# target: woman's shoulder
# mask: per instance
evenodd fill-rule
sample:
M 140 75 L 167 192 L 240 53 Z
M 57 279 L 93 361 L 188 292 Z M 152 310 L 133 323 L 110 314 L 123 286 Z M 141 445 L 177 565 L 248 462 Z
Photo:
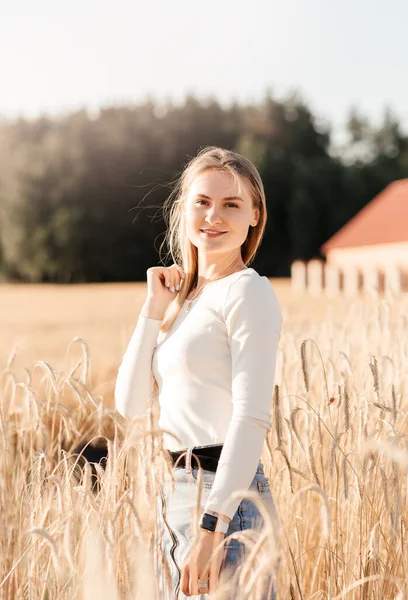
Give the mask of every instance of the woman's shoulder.
M 243 293 L 246 294 L 250 293 L 250 290 L 256 290 L 256 293 L 265 294 L 271 294 L 276 295 L 272 286 L 268 278 L 252 268 L 247 269 L 236 273 L 234 278 L 229 282 L 228 291 L 229 294 L 239 294 Z
M 254 309 L 262 310 L 263 307 L 272 308 L 279 312 L 281 312 L 276 293 L 271 283 L 267 277 L 261 274 L 253 268 L 236 273 L 234 278 L 229 283 L 225 299 L 225 308 L 227 309 L 238 302 L 251 306 L 253 305 Z

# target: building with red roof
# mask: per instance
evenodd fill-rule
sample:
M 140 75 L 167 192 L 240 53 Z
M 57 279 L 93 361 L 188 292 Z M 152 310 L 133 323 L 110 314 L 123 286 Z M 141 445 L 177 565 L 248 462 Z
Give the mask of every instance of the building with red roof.
M 347 223 L 321 247 L 322 254 L 326 256 L 326 262 L 339 268 L 343 271 L 348 268 L 355 267 L 361 272 L 370 267 L 374 267 L 383 273 L 390 267 L 397 267 L 401 270 L 403 288 L 408 287 L 408 178 L 392 182 Z

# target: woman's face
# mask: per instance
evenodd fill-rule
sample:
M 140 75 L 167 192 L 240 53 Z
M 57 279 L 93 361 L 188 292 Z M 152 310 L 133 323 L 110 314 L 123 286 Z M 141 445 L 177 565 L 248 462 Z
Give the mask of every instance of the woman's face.
M 252 208 L 252 201 L 244 181 L 240 193 L 231 174 L 212 170 L 206 170 L 195 177 L 190 187 L 186 201 L 186 228 L 189 239 L 199 250 L 205 253 L 211 253 L 224 254 L 240 248 L 247 238 L 249 227 L 257 224 L 260 216 L 259 209 Z M 202 230 L 212 230 L 225 233 L 213 236 Z

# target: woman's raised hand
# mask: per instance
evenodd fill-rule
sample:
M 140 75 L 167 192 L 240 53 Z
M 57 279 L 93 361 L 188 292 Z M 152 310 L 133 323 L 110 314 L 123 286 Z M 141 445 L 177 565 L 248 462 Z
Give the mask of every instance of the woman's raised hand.
M 169 305 L 177 295 L 183 283 L 185 276 L 182 268 L 175 264 L 168 267 L 164 267 L 160 266 L 152 267 L 147 270 L 147 295 L 145 305 L 148 305 L 148 312 L 159 316 L 152 318 L 162 318 Z

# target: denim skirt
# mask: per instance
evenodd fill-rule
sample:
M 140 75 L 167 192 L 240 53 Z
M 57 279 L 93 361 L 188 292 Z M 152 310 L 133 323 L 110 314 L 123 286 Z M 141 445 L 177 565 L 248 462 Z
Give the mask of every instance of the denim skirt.
M 233 600 L 250 596 L 259 600 L 276 600 L 277 588 L 276 579 L 279 568 L 280 530 L 276 508 L 272 495 L 268 478 L 264 475 L 264 465 L 260 462 L 249 488 L 250 492 L 255 492 L 256 503 L 248 498 L 242 499 L 230 523 L 225 537 L 223 557 L 219 574 L 220 582 L 225 575 L 230 584 L 228 595 L 223 597 Z M 186 596 L 180 589 L 182 566 L 193 543 L 194 539 L 192 526 L 200 489 L 198 467 L 191 468 L 191 462 L 189 467 L 174 467 L 172 471 L 174 480 L 174 490 L 169 482 L 162 483 L 158 500 L 160 550 L 156 565 L 157 579 L 157 600 L 184 600 L 188 598 L 207 600 L 211 597 L 208 593 Z M 244 564 L 252 549 L 255 539 L 261 535 L 265 524 L 264 519 L 257 505 L 259 500 L 267 512 L 269 523 L 273 524 L 273 541 L 268 540 L 274 549 L 272 560 L 267 557 L 262 570 L 261 581 L 255 581 L 256 590 L 245 596 L 242 591 L 242 587 L 238 585 L 238 566 Z M 200 507 L 202 511 L 213 484 L 216 473 L 202 468 L 201 475 L 202 485 L 201 490 Z M 233 538 L 229 540 L 230 534 L 252 529 L 252 546 Z M 163 567 L 163 558 L 169 567 Z

